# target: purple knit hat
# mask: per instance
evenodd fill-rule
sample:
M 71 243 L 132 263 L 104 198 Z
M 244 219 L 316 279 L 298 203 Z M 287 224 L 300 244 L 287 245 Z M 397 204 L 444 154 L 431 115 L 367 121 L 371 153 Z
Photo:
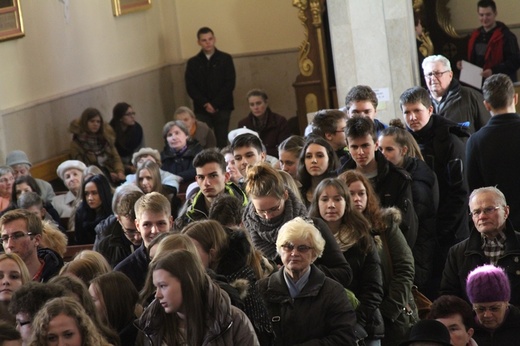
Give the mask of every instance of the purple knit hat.
M 511 294 L 509 279 L 502 268 L 491 265 L 484 265 L 473 270 L 468 276 L 466 283 L 466 289 L 467 295 L 471 303 L 483 303 L 499 301 L 505 301 L 509 302 Z

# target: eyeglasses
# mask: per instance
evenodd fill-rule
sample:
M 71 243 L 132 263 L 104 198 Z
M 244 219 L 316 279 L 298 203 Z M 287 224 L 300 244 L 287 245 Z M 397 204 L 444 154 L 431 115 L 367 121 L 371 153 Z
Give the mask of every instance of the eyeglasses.
M 134 116 L 137 114 L 134 112 L 128 112 L 123 115 L 125 116 Z
M 469 213 L 470 216 L 473 217 L 478 217 L 481 213 L 484 215 L 488 215 L 497 210 L 501 207 L 499 206 L 495 206 L 497 207 L 487 207 L 481 210 L 481 209 L 474 210 Z
M 444 74 L 448 72 L 452 72 L 449 70 L 441 72 L 431 72 L 427 74 L 425 74 L 425 76 L 427 79 L 431 79 L 434 75 L 438 80 Z
M 28 236 L 30 237 L 34 235 L 31 233 L 16 232 L 10 235 L 2 235 L 0 238 L 4 244 L 6 243 L 11 239 L 15 242 L 24 237 Z
M 293 252 L 295 248 L 298 252 L 303 253 L 305 253 L 314 248 L 306 245 L 301 245 L 295 246 L 294 244 L 290 243 L 286 243 L 281 246 L 284 251 L 287 252 Z
M 497 313 L 502 309 L 502 305 L 495 305 L 493 306 L 488 307 L 482 306 L 474 306 L 473 310 L 478 314 L 483 314 L 487 311 L 491 312 L 492 313 Z
M 6 178 L 2 178 L 0 179 L 0 183 L 13 183 L 15 181 L 14 177 L 10 176 L 12 177 Z
M 281 200 L 279 204 L 279 205 L 266 210 L 260 210 L 256 209 L 257 214 L 266 216 L 269 214 L 275 213 L 279 211 L 280 211 L 282 204 Z
M 343 128 L 339 130 L 334 131 L 337 133 L 341 133 L 345 132 L 346 127 Z
M 31 323 L 32 322 L 31 320 L 25 321 L 21 321 L 17 319 L 16 322 L 16 324 L 20 327 L 24 327 L 22 326 L 27 325 Z

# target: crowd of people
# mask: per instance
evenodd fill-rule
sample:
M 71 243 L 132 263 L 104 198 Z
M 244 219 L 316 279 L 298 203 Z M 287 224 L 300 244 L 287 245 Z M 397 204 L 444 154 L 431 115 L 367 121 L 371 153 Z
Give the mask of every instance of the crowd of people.
M 348 92 L 343 109 L 317 111 L 306 136 L 291 135 L 286 118 L 270 110 L 266 91 L 253 89 L 246 96 L 251 112 L 239 122 L 238 128 L 228 133 L 228 124 L 233 106 L 235 72 L 231 55 L 217 50 L 213 30 L 202 27 L 196 35 L 202 51 L 187 63 L 186 86 L 195 108 L 179 107 L 163 128 L 164 150 L 145 147 L 144 132 L 130 103 L 116 103 L 109 124 L 98 109 L 88 108 L 71 125 L 70 159 L 58 165 L 57 173 L 67 191 L 54 191 L 50 183 L 31 177 L 31 163 L 24 152 L 16 150 L 7 155 L 6 165 L 0 167 L 0 236 L 4 252 L 0 256 L 0 344 L 10 341 L 24 345 L 277 345 L 310 344 L 351 345 L 515 345 L 520 334 L 520 232 L 520 203 L 514 178 L 520 173 L 514 162 L 520 116 L 514 112 L 517 99 L 510 76 L 490 68 L 494 74 L 484 75 L 482 94 L 455 81 L 449 60 L 442 56 L 427 56 L 422 64 L 427 88 L 413 87 L 400 94 L 401 117 L 386 124 L 377 119 L 378 98 L 370 86 L 356 85 Z M 434 303 L 421 316 L 414 297 L 421 292 Z M 475 34 L 471 42 L 472 56 L 482 57 L 482 39 Z M 69 261 L 63 260 L 68 245 L 86 246 Z M 488 8 L 486 0 L 479 2 L 479 10 Z

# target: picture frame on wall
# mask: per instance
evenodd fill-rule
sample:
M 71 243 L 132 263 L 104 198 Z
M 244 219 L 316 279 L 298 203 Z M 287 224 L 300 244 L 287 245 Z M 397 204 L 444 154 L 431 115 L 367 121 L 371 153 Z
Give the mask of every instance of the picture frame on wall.
M 152 0 L 112 0 L 113 15 L 117 17 L 126 14 L 138 11 L 149 9 L 152 5 Z
M 21 8 L 20 7 L 20 0 L 0 0 L 0 41 L 3 41 L 20 38 L 25 35 L 24 30 Z

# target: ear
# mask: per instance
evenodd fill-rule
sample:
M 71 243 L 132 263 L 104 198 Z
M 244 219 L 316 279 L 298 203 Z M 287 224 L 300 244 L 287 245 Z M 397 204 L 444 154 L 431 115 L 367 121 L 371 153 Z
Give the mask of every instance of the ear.
M 377 139 L 375 142 L 375 150 L 376 152 L 379 148 L 379 145 Z
M 288 199 L 289 195 L 288 194 L 288 190 L 285 190 L 284 192 L 283 199 L 286 200 Z
M 333 136 L 333 134 L 331 133 L 325 133 L 325 138 L 327 141 L 331 141 Z
M 507 204 L 504 208 L 504 217 L 506 220 L 508 216 L 510 211 L 510 208 Z
M 483 103 L 486 109 L 487 109 L 490 113 L 492 109 L 490 104 L 485 100 L 484 99 Z M 517 96 L 517 94 L 514 95 Z
M 474 334 L 474 330 L 473 328 L 469 328 L 467 331 L 468 334 L 471 339 Z
M 169 221 L 170 226 L 168 227 L 170 228 L 169 231 L 171 231 L 173 227 L 174 221 L 174 219 L 172 215 L 170 215 L 168 219 Z
M 404 157 L 408 152 L 408 148 L 407 146 L 403 146 L 402 149 L 402 153 Z
M 264 162 L 266 158 L 266 152 L 261 152 L 260 156 L 261 158 L 261 162 Z
M 210 267 L 213 261 L 213 259 L 216 255 L 216 250 L 213 248 L 211 248 L 208 254 L 208 260 Z
M 42 239 L 42 235 L 40 234 L 38 234 L 34 236 L 35 246 L 37 247 L 39 246 Z
M 428 110 L 430 116 L 431 114 L 432 116 L 433 112 L 434 109 L 432 104 L 429 108 L 428 106 Z
M 224 175 L 225 177 L 225 183 L 228 183 L 231 177 L 230 173 L 226 171 Z
M 514 105 L 516 106 L 518 103 L 518 93 L 515 93 L 514 96 L 513 101 L 514 99 Z

